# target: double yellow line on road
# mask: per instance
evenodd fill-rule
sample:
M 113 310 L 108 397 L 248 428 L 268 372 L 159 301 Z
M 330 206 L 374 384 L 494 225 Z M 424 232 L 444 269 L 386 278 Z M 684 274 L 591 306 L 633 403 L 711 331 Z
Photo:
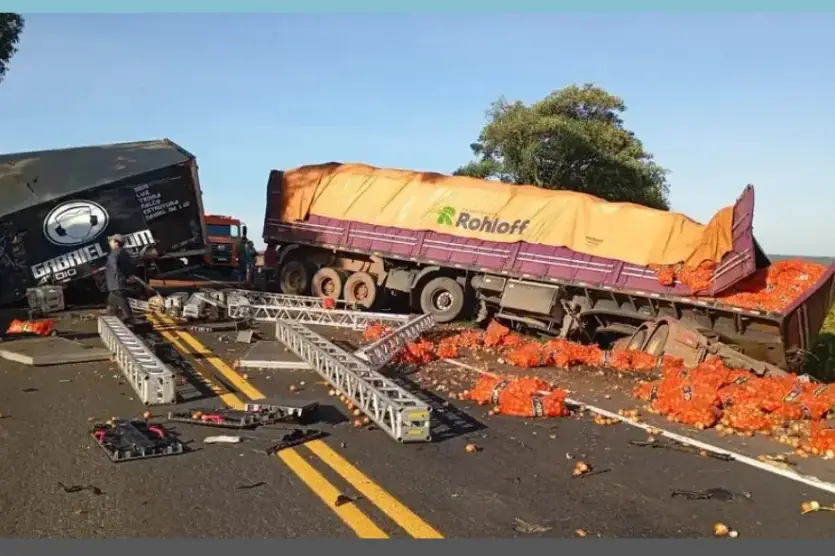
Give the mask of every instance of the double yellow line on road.
M 336 452 L 322 440 L 314 440 L 303 445 L 364 497 L 411 536 L 420 539 L 443 539 L 442 535 L 412 511 Z M 377 525 L 358 507 L 352 502 L 337 506 L 336 501 L 340 491 L 305 459 L 294 447 L 278 452 L 277 457 L 285 464 L 360 538 L 377 539 L 389 538 L 388 534 Z M 263 393 L 245 379 L 190 333 L 182 330 L 169 318 L 149 315 L 149 319 L 159 333 L 184 355 L 195 354 L 214 368 L 242 394 L 251 401 L 266 398 Z M 236 393 L 227 393 L 195 367 L 194 372 L 223 402 L 226 406 L 235 409 L 243 409 L 245 403 Z

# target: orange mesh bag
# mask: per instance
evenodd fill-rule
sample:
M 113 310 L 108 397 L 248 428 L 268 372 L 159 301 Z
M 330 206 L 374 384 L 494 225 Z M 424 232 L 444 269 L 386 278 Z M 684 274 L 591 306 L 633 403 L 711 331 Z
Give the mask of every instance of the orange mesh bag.
M 753 309 L 769 311 L 782 311 L 799 297 L 821 278 L 826 270 L 826 266 L 795 260 L 777 262 L 747 278 L 739 283 L 730 291 L 719 296 L 719 300 L 730 305 Z
M 801 405 L 807 409 L 810 419 L 815 420 L 820 420 L 835 407 L 835 390 L 829 385 L 814 385 L 806 390 L 800 399 Z
M 367 341 L 372 342 L 378 340 L 393 331 L 388 327 L 381 323 L 373 323 L 366 328 L 363 332 L 363 339 Z
M 758 401 L 754 399 L 749 399 L 734 403 L 731 407 L 724 409 L 722 422 L 733 428 L 740 431 L 758 432 L 770 430 L 773 426 L 773 420 L 760 409 Z
M 565 400 L 566 396 L 564 391 L 556 389 L 546 394 L 534 394 L 527 396 L 520 395 L 510 396 L 503 400 L 499 407 L 501 414 L 512 416 L 530 418 L 552 418 L 566 416 L 570 413 L 565 404 Z
M 452 337 L 443 339 L 439 342 L 436 351 L 436 357 L 453 359 L 459 357 L 460 353 L 455 337 Z
M 504 357 L 505 361 L 510 364 L 518 367 L 527 368 L 542 366 L 546 360 L 541 346 L 535 343 L 530 343 L 521 347 L 505 352 Z
M 415 365 L 429 363 L 435 359 L 434 346 L 428 341 L 422 339 L 406 345 L 404 349 L 399 353 L 396 359 L 397 363 Z
M 501 345 L 505 337 L 510 333 L 510 329 L 502 325 L 495 321 L 491 321 L 484 334 L 484 345 L 487 347 L 497 347 Z
M 490 376 L 481 376 L 470 391 L 464 397 L 481 405 L 490 404 L 497 405 L 502 391 L 509 385 L 510 380 L 506 379 L 489 377 Z
M 26 334 L 31 334 L 39 336 L 48 336 L 53 332 L 55 324 L 53 320 L 32 320 L 22 321 L 14 318 L 7 329 L 6 333 L 11 335 Z
M 835 426 L 831 422 L 821 421 L 816 421 L 812 423 L 809 443 L 811 448 L 821 454 L 831 451 L 835 451 Z

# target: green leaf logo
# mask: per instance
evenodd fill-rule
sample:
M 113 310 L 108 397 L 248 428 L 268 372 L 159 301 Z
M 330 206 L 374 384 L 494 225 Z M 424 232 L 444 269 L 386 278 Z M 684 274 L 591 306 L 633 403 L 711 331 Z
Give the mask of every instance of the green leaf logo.
M 445 206 L 438 214 L 437 219 L 437 223 L 440 225 L 449 226 L 453 226 L 453 219 L 455 215 L 455 209 L 449 206 Z

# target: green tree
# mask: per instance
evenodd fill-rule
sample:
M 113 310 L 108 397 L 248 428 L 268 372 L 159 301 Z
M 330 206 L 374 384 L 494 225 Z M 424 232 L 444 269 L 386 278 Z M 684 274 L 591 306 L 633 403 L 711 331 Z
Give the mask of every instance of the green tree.
M 4 13 L 0 12 L 0 81 L 1 83 L 6 74 L 9 62 L 17 51 L 17 46 L 19 39 L 24 27 L 24 19 L 21 15 L 12 13 Z
M 549 189 L 571 190 L 590 194 L 609 201 L 635 203 L 668 211 L 669 186 L 666 180 L 667 171 L 654 162 L 652 154 L 646 152 L 634 133 L 625 128 L 621 116 L 627 108 L 621 99 L 596 86 L 588 84 L 581 87 L 574 85 L 556 91 L 530 106 L 518 101 L 510 104 L 503 97 L 494 103 L 488 113 L 488 120 L 477 141 L 470 146 L 477 159 L 457 169 L 455 174 L 485 179 L 498 179 L 507 183 L 530 184 Z

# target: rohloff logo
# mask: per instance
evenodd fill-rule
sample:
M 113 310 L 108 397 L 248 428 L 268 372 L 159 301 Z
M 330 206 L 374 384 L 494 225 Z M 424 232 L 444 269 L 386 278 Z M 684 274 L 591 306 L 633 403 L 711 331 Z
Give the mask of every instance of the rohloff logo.
M 458 212 L 454 207 L 448 206 L 444 206 L 437 214 L 436 221 L 438 225 L 465 229 L 476 232 L 503 235 L 520 235 L 524 234 L 530 224 L 530 220 L 524 220 L 518 219 L 511 222 L 502 220 L 495 216 L 485 216 L 475 217 L 470 213 L 463 210 Z
M 437 218 L 437 222 L 439 225 L 452 226 L 454 217 L 456 212 L 454 208 L 449 206 L 446 206 L 438 213 Z
M 109 216 L 102 206 L 96 203 L 88 201 L 70 201 L 57 206 L 50 211 L 43 223 L 43 231 L 46 238 L 52 243 L 59 246 L 72 246 L 90 242 L 102 234 L 108 226 Z

